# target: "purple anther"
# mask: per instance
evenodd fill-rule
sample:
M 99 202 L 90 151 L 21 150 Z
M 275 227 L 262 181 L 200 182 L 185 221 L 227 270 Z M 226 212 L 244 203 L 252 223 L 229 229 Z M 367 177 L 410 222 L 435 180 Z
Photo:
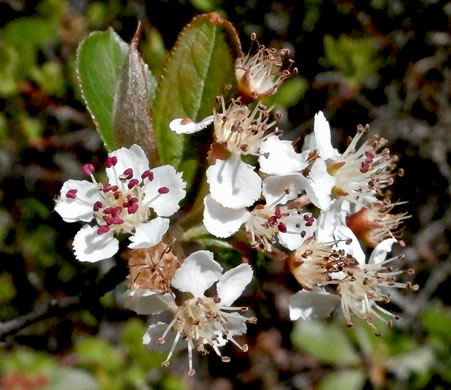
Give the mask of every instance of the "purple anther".
M 95 170 L 94 166 L 91 164 L 84 164 L 82 169 L 85 176 L 90 176 Z
M 110 230 L 109 227 L 110 226 L 104 225 L 101 226 L 100 225 L 97 231 L 97 233 L 98 235 L 106 233 Z
M 276 218 L 279 218 L 277 219 L 281 218 L 281 212 L 280 208 L 276 208 L 275 210 L 275 214 L 274 212 Z
M 316 219 L 312 216 L 310 216 L 307 220 L 305 224 L 308 227 L 312 226 L 315 220 Z
M 102 211 L 106 214 L 111 214 L 112 216 L 113 212 L 113 208 L 112 207 L 108 207 L 106 208 Z
M 119 225 L 124 223 L 124 221 L 119 217 L 113 217 L 112 220 L 112 224 L 114 224 Z
M 106 225 L 111 225 L 113 222 L 113 217 L 105 216 L 103 217 L 104 221 L 108 224 Z
M 366 150 L 365 155 L 368 158 L 366 159 L 373 160 L 375 157 L 376 156 L 372 153 L 368 151 L 367 152 Z
M 70 190 L 66 193 L 66 197 L 71 199 L 75 199 L 76 197 L 76 195 L 78 190 L 76 189 L 72 189 Z
M 139 180 L 137 179 L 133 179 L 131 180 L 130 180 L 128 184 L 128 188 L 131 189 L 137 185 L 139 184 Z
M 278 225 L 278 229 L 281 233 L 285 233 L 287 232 L 287 228 L 285 224 L 283 223 L 279 223 Z
M 152 181 L 154 177 L 152 172 L 149 170 L 147 170 L 142 173 L 141 177 L 144 181 L 145 178 L 148 178 L 149 181 Z
M 110 168 L 116 165 L 117 163 L 117 157 L 115 156 L 111 156 L 106 159 L 105 166 L 108 168 Z
M 96 201 L 93 206 L 93 211 L 96 212 L 100 210 L 103 206 L 103 205 L 100 201 Z
M 129 214 L 133 214 L 136 213 L 139 207 L 138 204 L 134 204 L 132 205 L 127 208 Z
M 365 161 L 366 162 L 362 162 L 360 168 L 360 172 L 363 173 L 367 173 L 369 171 L 371 164 L 371 162 Z
M 133 169 L 131 168 L 127 168 L 123 173 L 127 180 L 128 180 L 132 179 L 133 175 Z
M 159 193 L 161 194 L 165 194 L 169 192 L 169 188 L 165 187 L 160 187 L 158 190 Z
M 121 207 L 115 207 L 114 209 L 113 207 L 112 213 L 111 213 L 113 217 L 116 217 L 121 213 L 122 209 Z
M 132 196 L 128 198 L 128 202 L 129 204 L 133 204 L 138 203 L 139 199 L 136 197 L 132 197 Z
M 277 223 L 278 218 L 276 216 L 272 216 L 268 218 L 268 223 L 271 225 L 273 225 Z

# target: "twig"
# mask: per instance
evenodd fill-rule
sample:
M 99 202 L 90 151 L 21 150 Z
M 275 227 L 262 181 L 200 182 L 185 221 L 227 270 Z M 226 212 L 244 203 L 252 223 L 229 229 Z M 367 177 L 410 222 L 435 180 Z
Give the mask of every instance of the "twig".
M 8 321 L 0 323 L 0 340 L 4 340 L 9 336 L 15 334 L 22 329 L 42 320 L 56 316 L 60 317 L 64 314 L 97 304 L 99 298 L 112 289 L 119 283 L 125 279 L 126 273 L 126 268 L 124 264 L 119 264 L 111 269 L 98 283 L 87 287 L 77 296 L 68 297 L 60 299 L 53 299 L 31 312 L 24 315 Z

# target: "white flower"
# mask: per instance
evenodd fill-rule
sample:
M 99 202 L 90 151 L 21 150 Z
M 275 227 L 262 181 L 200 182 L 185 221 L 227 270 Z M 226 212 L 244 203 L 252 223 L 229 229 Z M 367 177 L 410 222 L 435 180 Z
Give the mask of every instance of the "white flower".
M 289 49 L 284 49 L 278 50 L 259 45 L 256 53 L 252 55 L 248 54 L 237 59 L 235 66 L 235 73 L 240 94 L 247 100 L 256 100 L 275 93 L 284 80 L 288 78 L 293 74 L 298 72 L 297 68 L 291 68 L 294 62 L 289 59 L 289 67 L 283 70 L 284 59 L 289 53 Z M 256 36 L 252 33 L 251 39 L 256 42 Z
M 250 212 L 246 208 L 232 209 L 223 206 L 210 195 L 204 199 L 204 218 L 203 222 L 208 231 L 217 237 L 226 238 L 238 231 L 243 224 L 250 235 L 251 244 L 263 250 L 271 251 L 274 243 L 278 240 L 280 244 L 291 250 L 296 249 L 307 238 L 313 235 L 316 228 L 315 218 L 309 213 L 304 212 L 301 208 L 290 208 L 284 205 L 288 202 L 297 198 L 302 189 L 298 181 L 289 176 L 274 176 L 266 178 L 263 182 L 263 194 L 266 201 L 265 205 L 257 204 Z
M 91 178 L 92 182 L 84 180 L 69 180 L 64 183 L 56 203 L 55 209 L 66 222 L 89 222 L 94 219 L 95 225 L 85 225 L 76 235 L 73 244 L 76 258 L 81 261 L 95 262 L 112 256 L 118 251 L 118 241 L 113 234 L 122 233 L 130 234 L 130 248 L 134 249 L 151 247 L 159 243 L 169 227 L 169 217 L 179 209 L 178 203 L 185 195 L 186 184 L 172 166 L 168 165 L 150 169 L 148 161 L 141 147 L 134 145 L 129 148 L 122 148 L 110 153 L 106 161 L 106 171 L 109 181 L 108 185 L 96 182 L 93 174 L 94 168 L 90 163 L 83 167 L 84 173 Z M 153 212 L 158 216 L 152 219 Z
M 384 198 L 383 190 L 393 183 L 393 178 L 398 174 L 394 172 L 397 160 L 397 156 L 391 156 L 388 149 L 381 150 L 387 141 L 379 136 L 374 136 L 365 141 L 361 146 L 357 147 L 358 142 L 369 127 L 358 126 L 356 135 L 344 153 L 340 154 L 332 145 L 330 127 L 323 113 L 319 112 L 315 116 L 314 133 L 306 137 L 304 148 L 318 150 L 322 161 L 324 161 L 321 175 L 317 176 L 319 182 L 324 183 L 324 186 L 313 189 L 315 193 L 319 194 L 330 188 L 330 193 L 338 197 L 360 205 L 364 205 L 375 201 L 379 198 Z
M 238 312 L 247 310 L 247 308 L 232 306 L 233 302 L 239 297 L 252 279 L 253 272 L 249 264 L 242 264 L 222 274 L 222 268 L 213 258 L 213 253 L 206 251 L 197 251 L 188 256 L 175 274 L 171 285 L 182 292 L 190 293 L 192 297 L 187 299 L 178 306 L 171 294 L 161 295 L 146 291 L 135 291 L 129 292 L 131 308 L 141 314 L 155 314 L 167 312 L 172 313 L 173 318 L 169 323 L 159 322 L 151 324 L 144 336 L 143 341 L 149 348 L 160 350 L 165 346 L 169 353 L 167 358 L 162 365 L 167 366 L 176 348 L 188 348 L 189 360 L 189 375 L 194 375 L 195 371 L 192 366 L 192 351 L 196 350 L 202 354 L 207 354 L 206 344 L 210 346 L 224 362 L 229 362 L 230 358 L 221 354 L 219 348 L 224 346 L 229 341 L 246 352 L 247 345 L 240 346 L 233 337 L 246 334 L 246 322 L 255 323 L 256 319 L 245 317 Z M 205 291 L 212 286 L 217 281 L 217 295 L 213 297 L 205 297 Z
M 236 209 L 251 206 L 261 195 L 261 178 L 255 171 L 253 166 L 242 161 L 241 156 L 246 155 L 260 156 L 260 149 L 262 142 L 274 134 L 281 134 L 277 129 L 271 129 L 276 123 L 269 121 L 271 108 L 270 109 L 259 103 L 252 111 L 238 99 L 232 100 L 227 109 L 223 97 L 221 97 L 222 112 L 214 112 L 213 116 L 206 117 L 198 124 L 187 118 L 171 120 L 169 127 L 178 134 L 189 134 L 200 131 L 214 121 L 214 134 L 216 144 L 224 148 L 229 155 L 225 160 L 223 156 L 216 159 L 216 163 L 207 169 L 207 179 L 210 186 L 210 192 L 213 198 L 225 207 Z
M 341 262 L 340 267 L 330 270 L 330 274 L 338 270 L 339 277 L 330 277 L 328 281 L 324 281 L 323 285 L 337 285 L 336 295 L 317 287 L 311 292 L 303 290 L 292 297 L 289 306 L 291 319 L 311 319 L 320 316 L 325 316 L 332 313 L 339 305 L 348 325 L 352 328 L 353 324 L 351 316 L 355 315 L 367 322 L 379 334 L 373 323 L 375 317 L 385 321 L 385 318 L 399 318 L 379 305 L 390 302 L 390 295 L 386 293 L 386 288 L 408 288 L 414 290 L 418 290 L 418 285 L 413 285 L 409 282 L 405 283 L 396 282 L 396 276 L 405 272 L 400 270 L 394 271 L 389 263 L 404 257 L 398 256 L 386 259 L 387 255 L 396 239 L 386 239 L 376 246 L 367 262 L 363 259 L 357 259 Z M 388 320 L 386 325 L 391 326 L 393 321 Z M 413 273 L 411 269 L 406 273 Z

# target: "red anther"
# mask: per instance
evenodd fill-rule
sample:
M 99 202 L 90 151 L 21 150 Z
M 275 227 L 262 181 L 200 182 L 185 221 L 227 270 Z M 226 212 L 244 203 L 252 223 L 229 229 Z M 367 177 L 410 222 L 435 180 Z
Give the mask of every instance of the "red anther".
M 109 227 L 110 226 L 104 225 L 101 226 L 100 225 L 97 231 L 97 233 L 98 235 L 106 233 L 110 230 Z
M 139 207 L 137 204 L 134 204 L 130 206 L 127 209 L 129 214 L 133 214 L 136 213 Z
M 159 193 L 161 194 L 165 194 L 169 192 L 169 188 L 165 187 L 160 187 L 158 190 Z
M 268 218 L 268 223 L 272 225 L 276 224 L 277 222 L 277 218 L 276 216 L 272 216 Z
M 122 209 L 121 207 L 115 207 L 114 209 L 113 207 L 112 216 L 115 217 L 116 217 L 121 213 Z
M 76 195 L 78 190 L 76 189 L 72 189 L 70 190 L 66 193 L 66 197 L 71 199 L 75 199 L 76 197 Z
M 129 204 L 133 204 L 138 203 L 139 199 L 136 197 L 132 197 L 128 198 L 128 200 Z
M 130 180 L 133 176 L 133 169 L 131 168 L 126 168 L 128 169 L 124 170 L 123 174 L 124 174 L 127 180 Z
M 275 210 L 275 214 L 274 212 L 276 218 L 278 219 L 281 218 L 281 212 L 280 208 L 276 208 Z
M 369 170 L 371 163 L 372 162 L 364 161 L 366 162 L 362 162 L 360 169 L 360 172 L 363 173 L 367 173 Z
M 113 217 L 112 220 L 112 224 L 120 225 L 120 224 L 124 223 L 123 219 L 120 219 L 122 218 L 115 216 L 117 217 Z
M 108 207 L 106 208 L 102 211 L 106 214 L 113 214 L 113 209 L 112 207 Z
M 121 192 L 119 191 L 115 191 L 113 195 L 116 200 L 120 198 L 121 194 Z
M 287 232 L 287 228 L 285 224 L 283 223 L 279 223 L 278 226 L 278 230 L 283 233 L 286 233 Z
M 105 216 L 103 217 L 104 221 L 108 224 L 106 225 L 109 225 L 113 224 L 113 217 Z
M 154 177 L 152 172 L 149 170 L 147 170 L 143 172 L 141 176 L 142 179 L 148 178 L 149 181 L 152 181 Z
M 310 216 L 306 221 L 305 225 L 308 227 L 312 226 L 315 220 L 316 219 L 312 216 Z
M 139 180 L 137 179 L 132 179 L 128 184 L 128 188 L 131 189 L 137 185 L 138 183 L 139 185 Z
M 106 192 L 113 191 L 113 192 L 118 190 L 118 186 L 116 185 L 112 185 L 114 186 L 105 186 L 103 187 L 103 191 Z
M 93 206 L 93 211 L 96 212 L 100 210 L 103 206 L 103 205 L 100 201 L 96 201 Z
M 111 156 L 106 159 L 105 166 L 108 168 L 110 168 L 116 165 L 117 163 L 117 157 L 115 156 Z
M 84 164 L 82 169 L 85 176 L 90 176 L 95 170 L 94 166 L 91 164 Z
M 366 154 L 364 155 L 368 158 L 366 159 L 373 160 L 375 157 L 376 156 L 372 153 L 368 151 L 364 153 Z

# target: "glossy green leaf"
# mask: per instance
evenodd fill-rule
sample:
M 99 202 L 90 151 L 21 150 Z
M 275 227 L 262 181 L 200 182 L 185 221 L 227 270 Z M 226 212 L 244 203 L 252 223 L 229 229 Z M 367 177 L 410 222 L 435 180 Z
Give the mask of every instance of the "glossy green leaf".
M 156 133 L 161 162 L 165 164 L 171 164 L 178 167 L 183 160 L 189 158 L 190 152 L 196 154 L 197 150 L 190 150 L 186 136 L 176 134 L 169 129 L 169 122 L 175 118 L 189 118 L 196 121 L 212 114 L 216 96 L 221 95 L 225 84 L 234 84 L 234 77 L 233 60 L 230 47 L 226 41 L 224 22 L 215 14 L 208 14 L 196 17 L 183 30 L 169 56 L 158 87 L 153 109 L 153 126 Z
M 323 322 L 311 320 L 313 321 L 297 321 L 294 329 L 291 335 L 292 341 L 295 346 L 307 352 L 315 357 L 320 361 L 324 363 L 341 365 L 356 364 L 359 362 L 359 356 L 353 348 L 351 343 L 344 330 L 332 324 L 328 325 Z
M 113 102 L 118 83 L 121 73 L 129 52 L 129 45 L 125 42 L 111 29 L 104 32 L 94 32 L 82 41 L 78 48 L 76 65 L 82 94 L 88 109 L 92 116 L 95 124 L 108 150 L 112 150 L 121 145 L 116 145 L 113 130 Z M 153 77 L 147 69 L 149 101 L 150 103 L 153 99 L 156 83 Z

